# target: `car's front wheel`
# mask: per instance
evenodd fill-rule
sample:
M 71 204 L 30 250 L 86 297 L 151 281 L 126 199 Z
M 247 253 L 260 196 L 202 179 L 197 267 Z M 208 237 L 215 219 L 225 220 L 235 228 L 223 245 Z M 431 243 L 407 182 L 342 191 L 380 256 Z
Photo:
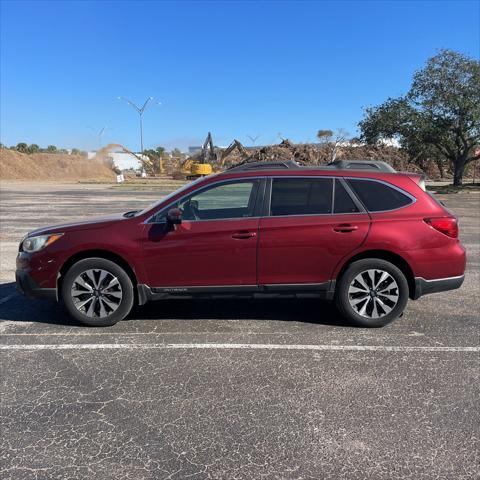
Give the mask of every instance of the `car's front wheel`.
M 390 262 L 380 259 L 363 259 L 350 264 L 337 283 L 335 302 L 338 309 L 343 316 L 354 324 L 365 327 L 380 327 L 389 323 L 401 315 L 408 301 L 409 291 L 408 283 L 402 271 Z
M 126 272 L 117 264 L 109 260 L 101 258 L 87 258 L 77 262 L 68 270 L 63 280 L 61 288 L 61 296 L 67 310 L 74 318 L 85 324 L 92 326 L 110 326 L 125 318 L 131 310 L 134 300 L 134 293 L 132 281 Z

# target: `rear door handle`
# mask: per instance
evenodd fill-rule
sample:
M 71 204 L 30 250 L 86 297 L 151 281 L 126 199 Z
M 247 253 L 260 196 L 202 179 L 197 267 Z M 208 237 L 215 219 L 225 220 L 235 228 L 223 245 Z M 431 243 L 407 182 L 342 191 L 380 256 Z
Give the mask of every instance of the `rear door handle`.
M 346 233 L 358 230 L 358 226 L 349 224 L 341 224 L 334 226 L 333 229 L 335 232 Z
M 256 236 L 256 234 L 255 232 L 243 231 L 239 231 L 241 232 L 234 233 L 232 236 L 232 238 L 237 239 L 247 239 L 252 238 Z

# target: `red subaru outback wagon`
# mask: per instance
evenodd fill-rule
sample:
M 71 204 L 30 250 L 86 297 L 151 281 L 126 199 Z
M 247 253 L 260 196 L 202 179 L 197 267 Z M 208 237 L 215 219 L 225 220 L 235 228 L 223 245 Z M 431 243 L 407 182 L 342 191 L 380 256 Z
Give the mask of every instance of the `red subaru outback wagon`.
M 425 294 L 459 288 L 463 282 L 466 259 L 465 251 L 458 238 L 457 219 L 427 192 L 421 175 L 397 173 L 384 162 L 340 161 L 322 168 L 300 167 L 294 162 L 247 163 L 192 182 L 144 210 L 40 229 L 30 233 L 20 244 L 16 275 L 18 290 L 30 297 L 49 297 L 62 301 L 70 314 L 83 323 L 96 326 L 112 325 L 126 317 L 135 303 L 142 305 L 151 299 L 232 296 L 274 297 L 278 296 L 317 297 L 334 301 L 341 315 L 359 326 L 376 327 L 385 325 L 401 315 L 409 298 L 416 299 Z

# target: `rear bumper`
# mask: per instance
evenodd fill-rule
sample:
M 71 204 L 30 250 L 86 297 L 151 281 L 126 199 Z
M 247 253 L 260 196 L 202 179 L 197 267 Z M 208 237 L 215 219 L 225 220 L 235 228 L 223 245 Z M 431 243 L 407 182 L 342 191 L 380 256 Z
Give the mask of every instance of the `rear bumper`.
M 436 293 L 460 288 L 464 281 L 464 275 L 459 276 L 440 279 L 427 280 L 423 278 L 419 277 L 415 277 L 415 290 L 413 298 L 415 300 L 426 294 Z
M 16 288 L 18 292 L 30 298 L 46 299 L 53 300 L 57 300 L 56 288 L 40 288 L 29 274 L 29 273 L 23 270 L 16 270 Z

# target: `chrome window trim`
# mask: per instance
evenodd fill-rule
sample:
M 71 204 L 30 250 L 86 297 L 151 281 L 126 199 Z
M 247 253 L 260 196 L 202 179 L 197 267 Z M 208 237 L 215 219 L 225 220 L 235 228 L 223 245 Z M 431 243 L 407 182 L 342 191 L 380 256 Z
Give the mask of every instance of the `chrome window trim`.
M 348 186 L 344 179 L 346 177 L 331 175 L 326 176 L 322 175 L 321 176 L 309 175 L 294 175 L 290 176 L 286 175 L 274 176 L 267 177 L 272 181 L 272 185 L 270 189 L 270 197 L 268 200 L 267 214 L 261 218 L 274 218 L 297 217 L 310 217 L 340 215 L 351 215 L 368 214 L 368 212 L 360 201 L 356 197 Z M 273 187 L 273 180 L 283 178 L 323 178 L 332 179 L 333 183 L 332 188 L 332 204 L 330 213 L 303 214 L 281 215 L 271 215 L 271 198 Z M 348 194 L 359 210 L 358 212 L 335 213 L 334 208 L 335 180 L 338 179 L 345 188 Z
M 337 183 L 336 179 L 333 179 L 332 182 L 332 187 L 331 202 L 331 206 L 330 213 L 334 215 L 335 199 L 336 183 Z
M 373 213 L 388 213 L 408 207 L 414 204 L 418 200 L 414 196 L 397 186 L 386 181 L 367 177 L 360 177 L 329 175 L 274 175 L 272 176 L 265 175 L 261 176 L 252 176 L 231 178 L 211 183 L 195 191 L 199 193 L 208 187 L 239 181 L 258 180 L 264 180 L 272 182 L 269 190 L 268 207 L 266 212 L 262 215 L 247 217 L 242 217 L 218 219 L 210 219 L 188 220 L 190 222 L 223 221 L 245 219 L 276 218 L 295 217 L 311 217 L 333 215 L 359 215 Z M 272 189 L 274 179 L 280 179 L 283 178 L 321 178 L 332 179 L 333 183 L 332 190 L 332 209 L 330 213 L 316 214 L 306 214 L 284 215 L 272 216 L 270 212 Z M 347 180 L 359 180 L 375 182 L 383 184 L 401 193 L 410 198 L 411 203 L 394 209 L 386 210 L 368 210 L 363 204 L 349 184 Z M 333 213 L 334 203 L 335 180 L 338 179 L 343 185 L 355 204 L 360 210 L 359 212 Z M 165 224 L 165 221 L 159 222 L 149 222 L 153 217 L 159 213 L 159 210 L 143 222 L 144 224 L 159 225 Z M 160 210 L 161 211 L 180 201 L 189 195 L 189 193 L 170 203 Z
M 151 222 L 149 221 L 159 213 L 170 207 L 174 204 L 179 202 L 193 193 L 199 193 L 208 188 L 209 187 L 217 186 L 222 184 L 231 183 L 239 181 L 252 180 L 262 180 L 268 177 L 261 176 L 250 177 L 244 177 L 232 178 L 210 183 L 199 189 L 189 193 L 182 196 L 178 199 L 171 202 L 161 209 L 146 219 L 142 224 L 149 224 L 154 225 L 156 224 L 161 225 L 166 223 L 166 221 L 158 222 Z M 187 220 L 185 221 L 192 222 L 219 221 L 227 220 L 231 220 L 248 219 L 261 218 L 258 216 L 250 216 L 248 217 L 241 217 L 218 219 L 209 219 Z M 256 206 L 255 204 L 254 210 Z M 258 196 L 258 189 L 257 194 Z
M 277 215 L 273 216 L 271 215 L 260 217 L 261 218 L 276 218 L 297 217 L 316 217 L 325 216 L 356 215 L 362 214 L 364 215 L 368 215 L 368 212 L 364 211 L 360 212 L 343 213 L 339 213 L 331 214 L 333 213 L 317 214 L 307 214 L 285 215 Z
M 209 219 L 187 220 L 183 220 L 186 222 L 192 223 L 203 222 L 226 221 L 236 221 L 241 220 L 258 219 L 263 218 L 265 217 L 255 216 L 243 217 L 227 218 Z M 166 221 L 162 221 L 160 222 L 152 222 L 148 224 L 150 225 L 162 225 L 166 224 Z
M 351 199 L 359 210 L 359 212 L 351 212 L 348 214 L 363 213 L 368 213 L 364 206 L 361 202 L 357 197 L 355 193 L 351 188 L 347 181 L 343 177 L 339 177 L 337 178 L 344 188 Z M 336 214 L 342 214 L 340 213 L 333 213 Z

